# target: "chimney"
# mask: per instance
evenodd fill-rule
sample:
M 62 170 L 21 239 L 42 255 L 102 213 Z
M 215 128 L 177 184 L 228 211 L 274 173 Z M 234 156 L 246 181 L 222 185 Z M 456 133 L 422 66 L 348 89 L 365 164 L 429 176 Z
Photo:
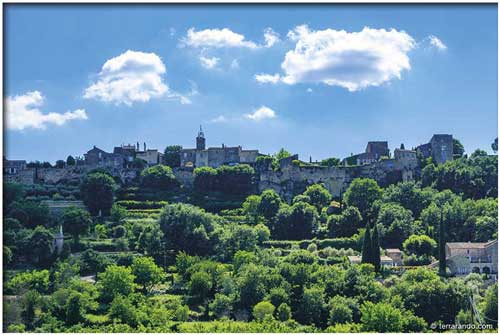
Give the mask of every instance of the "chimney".
M 146 142 L 144 142 L 144 152 L 146 152 Z

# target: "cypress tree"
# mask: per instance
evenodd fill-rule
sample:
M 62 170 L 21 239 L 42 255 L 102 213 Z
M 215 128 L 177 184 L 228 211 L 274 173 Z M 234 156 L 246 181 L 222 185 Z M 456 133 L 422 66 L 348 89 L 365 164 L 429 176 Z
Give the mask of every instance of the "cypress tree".
M 441 210 L 441 215 L 439 227 L 439 275 L 444 276 L 446 275 L 446 267 L 445 240 L 445 233 L 443 217 L 443 210 Z
M 380 271 L 381 263 L 380 245 L 379 240 L 379 235 L 377 225 L 375 224 L 372 235 L 372 251 L 371 255 L 372 259 L 372 264 L 374 265 L 376 273 Z
M 367 223 L 363 242 L 362 254 L 361 263 L 371 263 L 372 257 L 372 253 L 370 227 L 369 223 Z

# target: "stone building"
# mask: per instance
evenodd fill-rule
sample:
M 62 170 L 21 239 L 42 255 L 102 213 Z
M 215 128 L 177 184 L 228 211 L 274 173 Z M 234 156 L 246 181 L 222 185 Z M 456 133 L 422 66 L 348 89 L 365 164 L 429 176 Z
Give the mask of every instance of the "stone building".
M 370 141 L 367 145 L 364 153 L 362 153 L 348 157 L 343 160 L 344 164 L 357 165 L 371 164 L 379 160 L 383 157 L 389 158 L 390 154 L 387 141 Z
M 424 158 L 432 157 L 437 164 L 441 164 L 453 159 L 453 136 L 449 134 L 434 134 L 429 142 L 429 143 L 424 144 L 417 147 L 416 150 L 422 154 Z
M 196 138 L 196 148 L 182 149 L 180 152 L 181 167 L 198 167 L 207 166 L 216 168 L 222 165 L 233 165 L 242 163 L 251 165 L 255 163 L 256 159 L 259 155 L 258 150 L 243 150 L 241 146 L 230 147 L 223 144 L 221 147 L 212 147 L 206 148 L 206 141 L 204 133 L 200 125 L 200 129 Z
M 445 248 L 447 265 L 451 273 L 457 275 L 466 275 L 472 273 L 471 272 L 497 275 L 498 271 L 498 240 L 491 240 L 493 241 L 476 243 L 468 242 L 453 242 L 447 243 Z
M 3 159 L 3 174 L 6 175 L 14 175 L 26 169 L 26 161 L 24 160 L 7 160 L 4 156 Z
M 147 149 L 145 143 L 142 152 L 139 148 L 139 142 L 135 145 L 122 145 L 114 148 L 112 153 L 109 153 L 95 146 L 84 155 L 85 159 L 85 165 L 89 166 L 102 167 L 127 168 L 136 158 L 141 159 L 147 162 L 148 166 L 159 164 L 162 160 L 163 154 L 156 149 Z

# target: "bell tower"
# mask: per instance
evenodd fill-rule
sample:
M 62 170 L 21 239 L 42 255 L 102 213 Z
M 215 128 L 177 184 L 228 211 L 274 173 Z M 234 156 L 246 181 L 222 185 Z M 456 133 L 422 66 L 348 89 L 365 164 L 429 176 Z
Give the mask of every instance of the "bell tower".
M 204 135 L 201 124 L 200 126 L 200 129 L 197 137 L 196 138 L 196 149 L 199 150 L 205 150 L 206 146 L 206 144 Z

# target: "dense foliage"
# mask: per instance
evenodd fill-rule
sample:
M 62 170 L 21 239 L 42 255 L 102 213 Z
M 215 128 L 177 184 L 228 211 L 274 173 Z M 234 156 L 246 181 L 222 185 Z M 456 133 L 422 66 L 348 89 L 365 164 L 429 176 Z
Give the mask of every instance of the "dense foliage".
M 380 187 L 374 179 L 355 178 L 342 195 L 334 198 L 323 184 L 304 185 L 304 192 L 287 201 L 274 190 L 255 191 L 255 170 L 247 165 L 224 166 L 216 169 L 205 167 L 195 169 L 194 191 L 179 187 L 171 170 L 179 163 L 166 157 L 165 164 L 144 169 L 135 184 L 119 187 L 107 173 L 95 170 L 83 180 L 79 193 L 87 208 L 70 207 L 56 215 L 35 193 L 55 186 L 4 184 L 4 283 L 3 330 L 10 332 L 326 332 L 433 332 L 432 325 L 477 323 L 478 316 L 484 324 L 497 328 L 498 288 L 488 273 L 453 277 L 443 262 L 441 272 L 435 265 L 446 242 L 487 241 L 497 238 L 498 207 L 496 190 L 497 158 L 477 152 L 466 158 L 459 143 L 455 143 L 456 160 L 439 165 L 423 160 L 422 180 Z M 382 262 L 388 248 L 402 249 L 404 266 L 388 267 Z M 291 156 L 285 149 L 275 155 L 259 158 L 259 164 L 278 170 L 279 160 Z M 240 202 L 221 202 L 207 210 L 200 207 L 218 196 L 240 198 Z M 55 249 L 54 239 L 60 225 L 64 227 L 65 239 L 62 252 Z M 338 166 L 338 159 L 330 158 L 321 165 Z M 175 153 L 181 148 L 173 145 L 164 152 Z M 66 165 L 74 164 L 68 157 Z

